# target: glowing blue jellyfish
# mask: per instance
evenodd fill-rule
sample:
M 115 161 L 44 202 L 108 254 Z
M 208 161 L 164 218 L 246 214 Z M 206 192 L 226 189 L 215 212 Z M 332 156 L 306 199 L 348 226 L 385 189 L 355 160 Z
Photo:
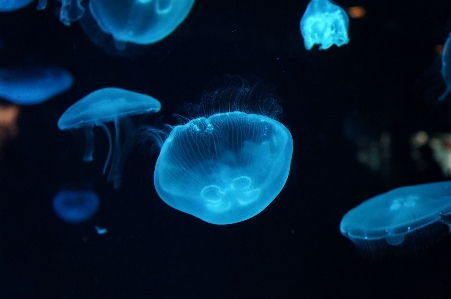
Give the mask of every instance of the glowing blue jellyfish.
M 92 217 L 96 212 L 99 205 L 99 201 L 97 196 L 93 192 L 84 190 L 62 190 L 54 197 L 53 204 L 53 208 L 57 216 L 62 220 L 68 223 L 75 224 L 80 223 L 86 221 Z
M 0 69 L 0 97 L 13 103 L 23 105 L 29 105 L 38 104 L 68 89 L 72 84 L 72 76 L 64 69 L 57 67 L 17 67 L 15 68 L 8 68 Z
M 8 12 L 20 9 L 26 6 L 32 2 L 34 0 L 0 0 L 0 12 Z
M 99 126 L 104 129 L 108 137 L 110 144 L 109 152 L 105 164 L 103 172 L 105 173 L 111 157 L 113 155 L 107 182 L 114 182 L 114 187 L 119 188 L 121 181 L 121 174 L 123 165 L 131 150 L 136 130 L 135 126 L 129 117 L 135 115 L 160 111 L 160 103 L 155 99 L 149 96 L 117 88 L 103 88 L 91 93 L 68 108 L 59 119 L 58 126 L 60 130 L 84 128 L 86 139 L 86 147 L 83 161 L 93 161 L 92 155 L 94 150 L 93 129 L 94 126 Z M 115 126 L 115 138 L 114 145 L 108 128 L 104 123 L 113 121 Z M 120 134 L 121 128 L 125 133 L 122 146 Z
M 80 19 L 83 15 L 85 10 L 81 4 L 81 0 L 60 0 L 61 4 L 60 17 L 60 21 L 64 24 L 68 26 L 70 25 L 70 22 L 76 21 Z M 45 9 L 47 4 L 47 0 L 38 0 L 37 10 L 41 10 Z
M 348 17 L 344 10 L 338 6 L 333 4 L 327 0 L 311 0 L 307 7 L 305 12 L 301 20 L 300 25 L 301 32 L 304 39 L 305 49 L 310 50 L 314 44 L 320 44 L 319 49 L 327 49 L 334 44 L 340 46 L 349 42 L 347 31 L 348 29 Z
M 448 229 L 451 225 L 451 182 L 440 182 L 399 188 L 372 198 L 359 205 L 345 214 L 340 225 L 341 233 L 361 248 L 372 251 L 374 254 L 397 249 L 413 249 L 427 245 L 443 235 L 443 228 L 444 224 Z
M 206 102 L 222 104 L 226 111 L 192 119 L 185 124 L 175 126 L 163 144 L 155 167 L 154 182 L 157 193 L 167 204 L 176 209 L 192 215 L 212 224 L 230 224 L 246 220 L 258 214 L 270 204 L 282 189 L 287 179 L 290 167 L 292 152 L 292 137 L 287 128 L 273 118 L 280 110 L 271 97 L 259 98 L 263 102 L 270 102 L 272 106 L 258 111 L 266 115 L 251 113 L 239 104 L 249 99 L 254 91 L 251 86 L 245 83 L 240 86 L 235 86 L 207 94 L 197 111 L 207 111 Z M 248 112 L 238 111 L 239 107 Z
M 102 0 L 91 0 L 89 3 L 89 10 L 102 31 L 113 36 L 117 49 L 123 49 L 127 42 L 138 44 L 149 44 L 154 43 L 168 36 L 185 18 L 188 14 L 195 0 L 172 1 L 164 0 L 124 0 L 120 1 Z
M 451 34 L 450 34 L 444 46 L 442 56 L 442 75 L 444 80 L 446 84 L 446 89 L 445 91 L 439 98 L 440 101 L 444 99 L 448 94 L 451 90 L 451 38 Z

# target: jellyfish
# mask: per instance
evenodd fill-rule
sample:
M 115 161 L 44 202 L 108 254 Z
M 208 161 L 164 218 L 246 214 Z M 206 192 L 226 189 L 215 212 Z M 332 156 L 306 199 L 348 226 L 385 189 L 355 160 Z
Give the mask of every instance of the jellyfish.
M 451 90 L 451 48 L 450 50 L 451 44 L 451 34 L 450 34 L 444 45 L 442 56 L 442 75 L 446 85 L 446 89 L 444 93 L 439 97 L 439 101 L 441 101 L 446 98 L 446 97 Z
M 86 146 L 83 161 L 92 161 L 94 148 L 93 131 L 93 126 L 101 126 L 105 131 L 109 140 L 109 150 L 103 171 L 104 174 L 112 156 L 112 160 L 108 177 L 108 182 L 113 182 L 116 189 L 120 186 L 122 167 L 131 150 L 136 130 L 135 126 L 129 117 L 133 115 L 155 112 L 160 111 L 160 103 L 155 99 L 149 96 L 118 88 L 110 88 L 98 89 L 86 96 L 68 108 L 59 119 L 57 127 L 61 130 L 83 128 L 85 132 Z M 115 130 L 115 139 L 113 143 L 108 127 L 103 123 L 114 122 Z M 120 134 L 121 128 L 125 133 L 124 140 L 122 146 Z
M 96 212 L 99 205 L 99 201 L 97 195 L 91 191 L 83 190 L 65 190 L 63 189 L 57 193 L 53 200 L 53 208 L 57 216 L 62 220 L 68 223 L 75 224 L 80 223 L 86 221 L 92 217 Z
M 116 48 L 123 50 L 128 42 L 138 44 L 150 44 L 159 41 L 169 35 L 187 16 L 195 0 L 174 1 L 160 0 L 125 0 L 113 2 L 109 0 L 91 0 L 89 3 L 89 10 L 102 31 L 113 36 Z
M 370 251 L 374 254 L 380 254 L 392 251 L 396 252 L 400 250 L 413 249 L 429 245 L 443 235 L 443 226 L 449 230 L 451 226 L 451 182 L 439 182 L 398 188 L 372 198 L 362 203 L 345 214 L 341 221 L 340 228 L 341 233 L 355 243 L 357 247 Z
M 8 12 L 20 9 L 26 6 L 32 2 L 32 0 L 2 0 L 4 1 L 0 1 L 0 12 Z
M 334 44 L 338 46 L 338 47 L 349 42 L 347 31 L 348 29 L 348 17 L 343 9 L 327 0 L 312 0 L 308 5 L 300 23 L 300 28 L 304 41 L 305 49 L 310 50 L 314 44 L 320 44 L 319 50 L 330 48 Z
M 6 68 L 0 69 L 0 97 L 13 103 L 23 105 L 31 105 L 38 104 L 47 100 L 54 96 L 67 90 L 72 84 L 72 76 L 65 70 L 59 67 L 53 66 L 46 66 L 44 67 L 22 67 Z
M 291 134 L 287 128 L 274 118 L 281 109 L 274 101 L 273 95 L 260 93 L 257 100 L 255 96 L 259 91 L 247 81 L 239 80 L 236 85 L 206 93 L 198 106 L 188 106 L 199 112 L 205 114 L 173 127 L 166 139 L 162 143 L 160 153 L 157 160 L 154 173 L 154 184 L 157 192 L 161 199 L 173 208 L 192 215 L 206 222 L 219 225 L 236 223 L 253 217 L 266 208 L 277 196 L 282 189 L 287 179 L 290 167 L 293 147 Z M 260 104 L 264 103 L 269 105 L 259 107 L 259 111 L 251 111 L 246 102 L 255 98 Z M 211 107 L 215 103 L 222 107 L 213 113 Z
M 67 26 L 69 26 L 71 22 L 79 20 L 83 15 L 85 10 L 81 4 L 81 0 L 60 0 L 61 4 L 60 16 L 59 18 L 62 23 Z M 37 10 L 42 10 L 46 8 L 47 4 L 47 0 L 38 0 Z

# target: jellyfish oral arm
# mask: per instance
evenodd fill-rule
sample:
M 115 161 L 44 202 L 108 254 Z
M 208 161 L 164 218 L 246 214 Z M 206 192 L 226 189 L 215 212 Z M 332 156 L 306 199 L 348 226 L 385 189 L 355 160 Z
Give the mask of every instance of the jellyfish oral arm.
M 94 143 L 94 139 L 93 130 L 92 132 L 93 127 L 91 126 L 86 126 L 85 128 L 84 126 L 85 138 L 85 151 L 83 157 L 83 161 L 88 162 L 92 161 L 93 159 Z

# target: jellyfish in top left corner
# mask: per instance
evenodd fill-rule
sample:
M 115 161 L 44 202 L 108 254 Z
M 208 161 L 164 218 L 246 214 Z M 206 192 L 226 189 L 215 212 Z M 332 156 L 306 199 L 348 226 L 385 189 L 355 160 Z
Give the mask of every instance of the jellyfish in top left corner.
M 46 66 L 34 67 L 28 66 L 24 67 L 0 68 L 0 97 L 12 103 L 22 105 L 32 105 L 41 103 L 67 90 L 72 85 L 73 79 L 70 73 L 60 67 L 52 66 Z
M 4 0 L 0 1 L 0 12 L 8 12 L 20 9 L 26 6 L 32 2 L 34 0 Z
M 94 192 L 86 190 L 79 190 L 63 189 L 58 192 L 55 196 L 53 200 L 53 207 L 54 211 L 59 218 L 65 222 L 72 224 L 76 224 L 87 221 L 89 219 L 95 214 L 98 208 L 99 204 L 99 200 L 97 196 Z
M 316 44 L 320 45 L 319 50 L 326 50 L 334 44 L 339 47 L 349 42 L 348 33 L 348 17 L 346 13 L 343 9 L 327 0 L 312 0 L 308 5 L 300 23 L 300 28 L 304 41 L 305 48 L 309 50 Z
M 59 19 L 64 25 L 69 26 L 71 22 L 77 21 L 83 16 L 85 9 L 81 4 L 82 0 L 60 0 L 61 4 L 60 14 Z M 47 0 L 38 0 L 37 10 L 42 10 L 46 8 L 47 4 Z
M 108 154 L 103 171 L 105 173 L 107 168 L 110 163 L 110 157 L 112 159 L 108 176 L 108 182 L 114 182 L 114 187 L 119 188 L 122 177 L 122 168 L 126 159 L 131 151 L 136 132 L 136 128 L 130 117 L 134 115 L 159 112 L 161 106 L 159 101 L 150 96 L 118 88 L 104 88 L 95 91 L 89 94 L 68 108 L 62 115 L 58 121 L 58 127 L 60 130 L 79 129 L 84 129 L 86 145 L 83 161 L 93 161 L 94 144 L 93 127 L 98 126 L 104 129 L 108 137 L 110 145 Z M 114 143 L 110 132 L 105 123 L 114 121 L 115 133 Z M 124 138 L 121 138 L 121 130 L 125 132 Z
M 173 1 L 163 0 L 123 0 L 119 1 L 103 0 L 91 0 L 89 3 L 89 12 L 96 22 L 90 22 L 89 26 L 83 24 L 83 28 L 89 37 L 97 44 L 102 43 L 95 40 L 99 37 L 93 36 L 90 31 L 98 32 L 97 28 L 92 28 L 97 25 L 104 33 L 112 36 L 115 47 L 119 50 L 124 50 L 127 43 L 132 43 L 142 45 L 152 44 L 161 40 L 170 34 L 184 21 L 194 4 L 194 0 Z

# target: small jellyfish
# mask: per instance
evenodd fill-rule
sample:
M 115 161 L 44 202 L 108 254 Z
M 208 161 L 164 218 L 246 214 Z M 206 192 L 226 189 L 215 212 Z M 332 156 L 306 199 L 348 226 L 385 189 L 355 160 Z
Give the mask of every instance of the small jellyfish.
M 59 119 L 57 127 L 61 130 L 84 128 L 86 139 L 86 147 L 83 161 L 92 161 L 93 157 L 94 143 L 92 130 L 94 126 L 99 126 L 104 129 L 108 137 L 110 143 L 110 147 L 103 171 L 105 173 L 112 154 L 112 160 L 108 177 L 108 182 L 114 182 L 114 187 L 119 188 L 121 181 L 121 174 L 123 165 L 130 152 L 136 131 L 135 126 L 129 117 L 133 115 L 155 112 L 160 111 L 160 103 L 152 97 L 118 88 L 104 88 L 93 92 L 83 98 L 68 108 Z M 115 128 L 115 139 L 113 144 L 110 132 L 104 122 L 114 122 Z M 125 136 L 122 146 L 120 134 L 121 129 L 125 131 Z
M 143 45 L 157 42 L 169 35 L 187 16 L 195 0 L 172 1 L 162 0 L 125 0 L 112 2 L 111 0 L 93 0 L 89 2 L 89 10 L 102 31 L 113 36 L 116 48 L 123 50 L 128 42 Z
M 439 182 L 398 188 L 372 198 L 362 203 L 345 214 L 341 221 L 340 228 L 341 233 L 352 241 L 360 248 L 371 251 L 374 255 L 394 251 L 419 248 L 430 244 L 436 240 L 444 234 L 443 227 L 451 228 L 451 182 Z
M 60 15 L 59 19 L 64 25 L 69 26 L 71 21 L 72 22 L 79 20 L 83 15 L 85 10 L 81 4 L 81 0 L 60 0 L 61 4 Z M 37 10 L 42 10 L 46 8 L 47 4 L 47 0 L 38 0 Z
M 46 67 L 22 67 L 6 68 L 0 69 L 0 97 L 13 103 L 23 105 L 31 105 L 38 104 L 47 100 L 54 96 L 67 90 L 72 84 L 72 76 L 65 70 L 59 67 L 53 66 L 48 66 Z
M 340 46 L 349 42 L 347 30 L 348 30 L 348 17 L 343 9 L 327 0 L 312 0 L 308 5 L 300 23 L 300 28 L 304 41 L 305 49 L 310 50 L 314 44 L 320 44 L 319 50 L 330 48 L 333 44 Z
M 57 216 L 62 220 L 68 223 L 75 224 L 80 223 L 86 221 L 92 217 L 96 212 L 99 205 L 99 201 L 97 195 L 91 191 L 81 190 L 62 190 L 55 195 L 53 202 L 53 208 Z
M 26 6 L 32 2 L 32 0 L 4 0 L 0 1 L 0 12 L 8 12 L 20 9 Z
M 439 97 L 439 101 L 441 101 L 446 98 L 446 97 L 451 90 L 451 38 L 451 34 L 450 34 L 444 45 L 442 56 L 442 75 L 446 85 L 446 89 L 444 93 Z
M 212 224 L 230 224 L 246 220 L 256 215 L 266 208 L 277 196 L 286 182 L 290 167 L 292 152 L 292 136 L 284 125 L 274 119 L 280 109 L 272 94 L 262 94 L 255 100 L 260 103 L 270 104 L 254 112 L 245 105 L 247 101 L 254 98 L 258 91 L 246 81 L 242 80 L 224 89 L 215 90 L 205 94 L 199 106 L 189 106 L 200 113 L 212 110 L 209 105 L 215 103 L 225 108 L 210 115 L 206 114 L 192 119 L 186 123 L 175 126 L 164 141 L 155 167 L 154 182 L 157 193 L 167 204 L 176 209 L 192 215 Z

